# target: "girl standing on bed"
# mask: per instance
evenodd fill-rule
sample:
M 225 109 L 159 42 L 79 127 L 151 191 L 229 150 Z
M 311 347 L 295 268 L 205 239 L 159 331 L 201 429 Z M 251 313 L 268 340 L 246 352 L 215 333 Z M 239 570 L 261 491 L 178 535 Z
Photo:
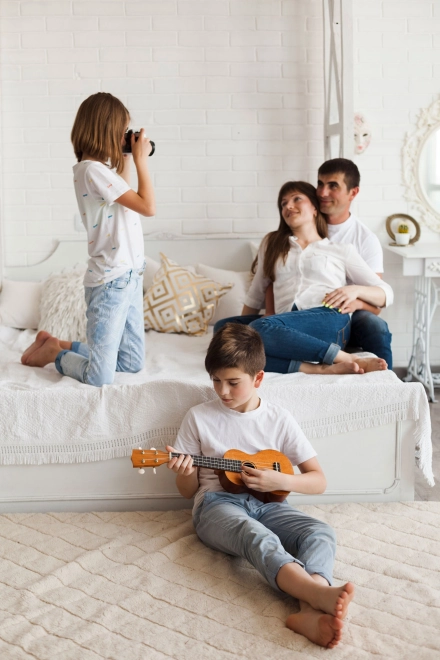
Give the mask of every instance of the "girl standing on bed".
M 280 222 L 278 229 L 263 238 L 257 258 L 257 267 L 241 316 L 221 320 L 215 325 L 214 332 L 228 322 L 248 324 L 258 331 L 264 342 L 266 357 L 266 371 L 285 373 L 297 372 L 331 374 L 364 373 L 388 368 L 385 360 L 378 358 L 359 358 L 341 350 L 348 343 L 350 332 L 350 315 L 345 308 L 350 302 L 358 298 L 378 307 L 387 306 L 393 302 L 392 288 L 373 272 L 351 244 L 334 244 L 327 239 L 327 224 L 319 210 L 319 204 L 314 186 L 305 182 L 286 182 L 279 191 L 278 202 Z M 273 282 L 274 315 L 261 317 L 259 310 L 265 307 L 266 291 Z
M 122 151 L 130 118 L 128 111 L 120 100 L 108 93 L 97 93 L 86 99 L 80 106 L 72 129 L 71 138 L 78 163 L 73 167 L 75 191 L 82 220 L 87 232 L 89 259 L 84 281 L 87 310 L 87 343 L 63 341 L 44 331 L 39 332 L 34 343 L 24 352 L 21 360 L 24 365 L 43 367 L 53 362 L 60 373 L 87 384 L 99 386 L 112 383 L 116 371 L 136 373 L 144 367 L 144 334 L 142 276 L 144 265 L 144 240 L 139 214 L 152 217 L 155 213 L 155 198 L 147 163 L 152 147 L 142 128 L 137 141 L 131 136 L 132 154 L 138 177 L 138 192 L 132 190 L 129 183 L 131 157 Z

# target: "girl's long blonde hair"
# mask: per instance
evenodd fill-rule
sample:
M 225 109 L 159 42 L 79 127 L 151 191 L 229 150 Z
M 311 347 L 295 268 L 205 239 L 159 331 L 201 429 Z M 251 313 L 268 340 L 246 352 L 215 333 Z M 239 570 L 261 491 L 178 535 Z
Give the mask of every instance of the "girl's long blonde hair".
M 122 172 L 124 164 L 122 148 L 122 137 L 127 127 L 130 117 L 128 110 L 121 101 L 109 93 L 99 92 L 89 97 L 81 103 L 76 116 L 71 133 L 71 139 L 76 157 L 78 161 L 82 160 L 83 154 L 87 154 L 103 162 L 109 161 L 110 167 L 115 168 L 118 175 Z
M 315 220 L 318 234 L 323 238 L 328 237 L 328 228 L 327 223 L 319 209 L 319 202 L 316 193 L 316 188 L 312 185 L 306 182 L 300 181 L 289 181 L 284 184 L 279 191 L 277 203 L 280 217 L 280 223 L 278 229 L 266 235 L 264 239 L 266 246 L 263 269 L 264 276 L 275 282 L 275 271 L 278 260 L 282 259 L 284 264 L 291 246 L 289 238 L 294 234 L 283 218 L 282 213 L 281 203 L 284 196 L 293 192 L 297 192 L 305 195 L 316 209 L 317 213 Z M 255 273 L 258 260 L 258 255 L 253 262 L 251 270 Z

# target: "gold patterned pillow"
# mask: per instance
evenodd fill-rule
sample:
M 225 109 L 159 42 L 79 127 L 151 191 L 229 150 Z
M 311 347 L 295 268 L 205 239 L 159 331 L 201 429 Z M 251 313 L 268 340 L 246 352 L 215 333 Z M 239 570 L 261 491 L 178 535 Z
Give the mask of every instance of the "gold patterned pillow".
M 145 328 L 167 333 L 184 333 L 191 335 L 199 336 L 207 333 L 208 325 L 215 312 L 219 299 L 227 293 L 232 288 L 233 284 L 223 285 L 208 278 L 194 273 L 171 260 L 161 253 L 161 266 L 154 277 L 153 282 L 144 295 L 144 312 Z

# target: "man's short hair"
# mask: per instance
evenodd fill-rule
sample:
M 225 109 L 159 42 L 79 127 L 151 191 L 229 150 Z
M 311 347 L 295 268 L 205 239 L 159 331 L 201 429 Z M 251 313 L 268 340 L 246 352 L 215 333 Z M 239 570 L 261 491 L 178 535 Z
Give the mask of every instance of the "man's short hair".
M 336 158 L 324 162 L 320 167 L 318 171 L 318 175 L 328 175 L 340 173 L 344 175 L 344 180 L 348 190 L 350 190 L 360 185 L 360 173 L 355 163 L 349 159 L 341 158 Z
M 266 361 L 263 342 L 258 332 L 249 326 L 237 323 L 227 323 L 215 333 L 210 343 L 205 360 L 205 368 L 211 377 L 221 369 L 236 368 L 253 377 L 260 371 L 264 369 Z

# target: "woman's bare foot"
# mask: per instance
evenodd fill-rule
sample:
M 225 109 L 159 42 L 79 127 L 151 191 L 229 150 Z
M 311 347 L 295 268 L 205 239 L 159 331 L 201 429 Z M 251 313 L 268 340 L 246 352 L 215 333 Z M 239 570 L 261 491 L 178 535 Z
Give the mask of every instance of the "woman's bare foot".
M 51 337 L 50 333 L 42 330 L 37 333 L 35 341 L 25 350 L 21 358 L 22 364 L 26 365 L 28 359 L 34 352 L 40 348 L 49 337 Z
M 54 337 L 49 336 L 40 347 L 35 350 L 27 359 L 26 365 L 42 367 L 54 362 L 59 352 L 63 350 L 58 339 Z
M 383 370 L 387 370 L 387 363 L 384 359 L 378 358 L 358 358 L 354 357 L 355 364 L 357 363 L 364 373 Z
M 300 372 L 310 374 L 332 375 L 333 374 L 363 374 L 364 372 L 363 368 L 356 362 L 350 362 L 339 362 L 331 365 L 323 364 L 318 365 L 309 363 L 302 363 L 300 367 Z
M 286 626 L 295 632 L 304 636 L 311 641 L 326 648 L 333 648 L 338 644 L 342 637 L 343 621 L 339 618 L 310 608 L 295 614 L 290 615 L 286 621 Z
M 309 601 L 310 604 L 314 609 L 321 610 L 326 613 L 342 619 L 345 618 L 347 611 L 349 605 L 354 596 L 354 586 L 350 581 L 341 587 L 325 587 L 316 592 L 313 601 Z

